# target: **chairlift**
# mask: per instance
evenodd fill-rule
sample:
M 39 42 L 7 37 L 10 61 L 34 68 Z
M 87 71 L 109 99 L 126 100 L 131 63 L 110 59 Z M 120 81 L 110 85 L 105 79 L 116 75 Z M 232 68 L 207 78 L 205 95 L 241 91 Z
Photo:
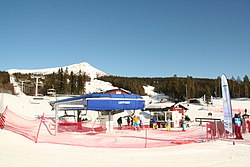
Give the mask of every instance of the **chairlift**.
M 56 90 L 52 88 L 53 89 L 48 89 L 47 91 L 47 95 L 54 96 L 56 95 Z

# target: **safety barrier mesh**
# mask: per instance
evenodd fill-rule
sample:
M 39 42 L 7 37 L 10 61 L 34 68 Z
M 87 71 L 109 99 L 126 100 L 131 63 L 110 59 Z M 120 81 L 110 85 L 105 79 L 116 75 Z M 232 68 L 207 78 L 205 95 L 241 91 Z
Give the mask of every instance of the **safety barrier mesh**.
M 3 113 L 0 120 L 0 127 L 1 127 L 5 129 L 19 134 L 24 136 L 33 141 L 36 141 L 39 130 L 39 125 L 40 125 L 42 120 L 40 119 L 34 120 L 30 120 L 26 118 L 20 116 L 11 111 L 7 108 L 6 108 Z
M 218 112 L 223 112 L 223 108 L 209 107 L 207 107 L 208 112 L 209 111 Z M 244 113 L 245 111 L 245 109 L 232 109 L 232 112 L 233 114 L 238 113 Z
M 143 148 L 162 147 L 169 146 L 192 143 L 207 141 L 207 133 L 206 129 L 199 126 L 192 126 L 188 128 L 184 131 L 181 129 L 171 129 L 169 132 L 165 129 L 155 129 L 144 127 L 134 131 L 131 127 L 125 126 L 121 128 L 115 127 L 111 132 L 107 132 L 106 126 L 99 123 L 93 123 L 85 122 L 77 123 L 62 121 L 58 122 L 58 129 L 56 133 L 55 118 L 42 117 L 34 120 L 30 120 L 17 115 L 8 109 L 6 109 L 2 115 L 0 122 L 1 127 L 24 136 L 33 141 L 39 143 L 45 143 L 62 144 L 79 146 L 90 147 L 117 148 Z
M 235 133 L 235 126 L 233 126 L 233 134 L 231 134 L 224 129 L 224 125 L 223 122 L 217 121 L 219 122 L 212 122 L 206 123 L 205 127 L 206 129 L 206 139 L 207 141 L 212 140 L 221 140 L 232 141 L 236 141 L 233 139 L 237 139 Z M 250 119 L 246 119 L 245 123 L 240 127 L 239 133 L 243 136 L 244 140 L 236 140 L 244 144 L 250 144 L 249 135 L 248 135 L 250 132 Z

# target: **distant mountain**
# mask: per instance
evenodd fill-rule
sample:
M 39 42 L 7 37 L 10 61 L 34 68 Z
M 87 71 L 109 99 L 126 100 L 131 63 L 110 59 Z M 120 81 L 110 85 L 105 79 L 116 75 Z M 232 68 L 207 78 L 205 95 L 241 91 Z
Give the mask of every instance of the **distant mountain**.
M 111 83 L 102 81 L 95 79 L 95 78 L 108 75 L 108 74 L 92 66 L 89 63 L 85 62 L 81 62 L 83 63 L 76 64 L 60 67 L 49 68 L 43 69 L 26 70 L 22 69 L 11 69 L 6 71 L 10 74 L 10 80 L 13 85 L 14 85 L 14 89 L 16 94 L 20 94 L 21 92 L 21 88 L 20 83 L 17 83 L 14 75 L 11 74 L 17 73 L 28 74 L 32 73 L 33 74 L 44 74 L 42 75 L 52 74 L 53 72 L 57 73 L 61 67 L 62 69 L 63 67 L 63 71 L 66 71 L 67 68 L 69 75 L 71 72 L 71 70 L 74 74 L 78 74 L 80 70 L 91 78 L 91 81 L 85 83 L 85 91 L 88 93 L 98 92 L 105 91 L 116 88 L 118 87 L 113 86 Z
M 20 69 L 11 69 L 6 71 L 10 74 L 10 75 L 14 73 L 27 73 L 42 74 L 44 75 L 53 73 L 53 72 L 57 73 L 60 68 L 63 68 L 63 71 L 66 71 L 66 68 L 70 74 L 71 72 L 71 71 L 75 74 L 79 73 L 80 69 L 82 73 L 86 72 L 86 75 L 90 76 L 92 78 L 96 78 L 96 77 L 108 75 L 108 74 L 92 66 L 89 63 L 85 62 L 81 62 L 83 63 L 76 64 L 60 67 L 49 68 L 43 69 L 26 70 Z
M 69 75 L 71 72 L 71 70 L 74 74 L 78 74 L 80 70 L 91 78 L 91 80 L 90 81 L 85 83 L 85 92 L 88 93 L 101 92 L 105 92 L 105 91 L 118 88 L 118 87 L 113 85 L 109 82 L 107 82 L 96 79 L 98 77 L 104 76 L 108 76 L 110 75 L 90 65 L 89 63 L 85 62 L 80 62 L 82 63 L 60 67 L 56 67 L 43 69 L 36 69 L 30 70 L 32 69 L 27 70 L 23 69 L 10 69 L 6 71 L 10 74 L 10 82 L 14 85 L 14 89 L 16 94 L 20 94 L 21 92 L 21 88 L 20 83 L 17 82 L 15 76 L 11 74 L 17 73 L 28 74 L 44 74 L 42 75 L 52 74 L 53 72 L 57 73 L 61 67 L 62 67 L 65 72 L 67 68 Z M 153 91 L 154 87 L 150 87 L 146 86 L 143 88 L 148 91 L 146 93 L 152 95 L 152 92 L 154 95 L 158 94 Z

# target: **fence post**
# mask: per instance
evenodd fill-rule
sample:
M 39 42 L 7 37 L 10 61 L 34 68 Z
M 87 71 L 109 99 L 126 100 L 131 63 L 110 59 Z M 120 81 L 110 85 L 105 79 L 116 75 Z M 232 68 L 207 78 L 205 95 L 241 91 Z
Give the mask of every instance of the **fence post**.
M 40 130 L 42 122 L 44 119 L 44 112 L 43 115 L 42 115 L 40 123 L 38 129 L 37 135 L 35 141 L 35 143 L 37 143 Z
M 145 148 L 147 148 L 147 138 L 148 128 L 145 128 Z

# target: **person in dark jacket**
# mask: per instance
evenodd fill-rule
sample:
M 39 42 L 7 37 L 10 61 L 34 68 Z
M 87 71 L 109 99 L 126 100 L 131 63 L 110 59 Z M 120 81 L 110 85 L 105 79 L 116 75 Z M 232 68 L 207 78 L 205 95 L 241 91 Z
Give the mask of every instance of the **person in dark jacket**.
M 242 116 L 242 133 L 246 133 L 247 131 L 247 120 L 249 119 L 249 115 L 247 113 L 247 109 L 245 109 L 245 112 Z
M 122 129 L 122 117 L 119 117 L 117 121 L 118 125 L 118 129 Z
M 129 116 L 127 118 L 127 126 L 131 126 L 130 125 L 131 120 Z

